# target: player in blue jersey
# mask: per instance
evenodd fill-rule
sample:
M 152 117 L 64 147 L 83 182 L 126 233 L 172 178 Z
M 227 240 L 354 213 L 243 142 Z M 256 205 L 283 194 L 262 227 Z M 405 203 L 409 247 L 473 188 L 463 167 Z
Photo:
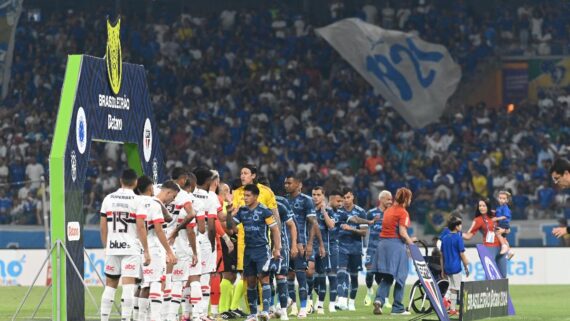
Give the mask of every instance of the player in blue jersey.
M 325 256 L 315 256 L 315 266 L 316 278 L 315 287 L 318 293 L 317 314 L 324 314 L 324 309 L 323 307 L 326 294 L 326 274 L 332 271 L 332 263 L 330 258 L 331 248 L 331 236 L 330 230 L 335 228 L 337 218 L 332 208 L 327 208 L 325 200 L 325 191 L 323 187 L 318 186 L 312 189 L 312 198 L 315 205 L 315 209 L 317 216 L 317 221 L 322 237 L 325 248 Z M 336 246 L 336 238 L 333 238 L 334 246 Z
M 287 314 L 288 295 L 287 282 L 287 277 L 289 269 L 289 264 L 290 260 L 296 258 L 298 254 L 297 243 L 297 230 L 293 211 L 292 210 L 287 199 L 281 196 L 276 196 L 278 211 L 280 217 L 282 230 L 281 231 L 281 254 L 282 260 L 280 268 L 276 273 L 277 285 L 277 293 L 279 300 L 280 310 L 276 310 L 275 317 L 278 317 L 282 320 L 289 320 Z
M 374 218 L 379 218 L 369 228 L 369 232 L 366 256 L 365 259 L 365 266 L 367 270 L 366 277 L 367 294 L 364 302 L 365 306 L 370 306 L 372 303 L 376 293 L 372 289 L 374 278 L 379 286 L 380 282 L 380 274 L 371 272 L 372 264 L 372 260 L 376 254 L 376 250 L 380 239 L 380 234 L 382 227 L 382 220 L 384 211 L 392 205 L 392 195 L 388 190 L 384 190 L 379 193 L 377 206 L 371 209 L 367 213 L 367 220 L 374 220 Z M 384 306 L 391 307 L 387 297 Z
M 358 273 L 362 268 L 362 238 L 366 235 L 368 227 L 362 227 L 359 225 L 371 225 L 380 218 L 375 217 L 374 220 L 367 220 L 365 210 L 354 204 L 354 194 L 352 190 L 348 188 L 343 191 L 343 207 L 339 212 L 339 222 L 340 226 L 339 239 L 339 268 L 338 273 L 339 291 L 339 298 L 337 306 L 338 310 L 346 310 L 355 311 L 355 300 L 358 288 Z M 349 292 L 349 283 L 350 285 L 350 300 L 348 300 Z
M 340 229 L 340 224 L 338 224 L 339 218 L 339 211 L 343 205 L 343 196 L 341 192 L 337 190 L 334 190 L 329 193 L 329 199 L 327 211 L 324 216 L 328 217 L 334 221 L 335 225 L 329 229 L 329 241 L 330 247 L 328 254 L 331 268 L 327 275 L 329 283 L 329 312 L 333 313 L 336 312 L 336 302 L 339 291 L 338 279 L 337 278 L 339 250 L 338 237 Z
M 281 237 L 279 227 L 275 219 L 271 210 L 258 202 L 259 188 L 253 184 L 249 184 L 244 187 L 244 199 L 246 206 L 240 208 L 233 218 L 234 223 L 243 225 L 245 233 L 244 274 L 247 280 L 247 292 L 250 314 L 246 320 L 249 321 L 258 321 L 257 311 L 258 301 L 257 282 L 260 281 L 262 285 L 262 295 L 263 311 L 259 313 L 259 319 L 264 321 L 269 320 L 269 311 L 271 292 L 269 282 L 269 272 L 268 268 L 272 258 L 275 260 L 280 260 L 281 254 Z M 271 230 L 273 249 L 272 255 L 270 250 L 268 236 L 268 227 Z M 230 224 L 234 232 L 237 233 L 237 225 Z
M 324 247 L 322 237 L 317 222 L 313 202 L 310 196 L 301 193 L 302 185 L 301 179 L 290 174 L 286 179 L 284 185 L 289 197 L 288 199 L 295 215 L 295 219 L 297 223 L 298 235 L 297 245 L 299 253 L 296 259 L 292 260 L 292 267 L 295 273 L 289 273 L 288 279 L 289 295 L 292 300 L 295 301 L 294 284 L 295 276 L 299 285 L 299 296 L 301 303 L 301 307 L 297 316 L 300 318 L 306 318 L 307 312 L 307 278 L 306 271 L 308 266 L 307 259 L 311 257 L 313 249 L 313 242 L 315 235 L 319 243 L 319 255 L 324 257 Z M 291 314 L 296 314 L 296 304 L 293 304 Z

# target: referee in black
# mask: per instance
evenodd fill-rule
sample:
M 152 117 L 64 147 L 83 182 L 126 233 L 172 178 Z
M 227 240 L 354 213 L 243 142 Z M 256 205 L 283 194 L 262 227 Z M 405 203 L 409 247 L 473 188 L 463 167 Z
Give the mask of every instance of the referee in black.
M 550 174 L 553 181 L 560 189 L 566 189 L 570 188 L 570 160 L 562 158 L 557 158 L 554 162 L 550 169 Z M 553 229 L 552 234 L 558 238 L 562 237 L 567 234 L 570 234 L 570 225 L 565 227 L 557 227 Z

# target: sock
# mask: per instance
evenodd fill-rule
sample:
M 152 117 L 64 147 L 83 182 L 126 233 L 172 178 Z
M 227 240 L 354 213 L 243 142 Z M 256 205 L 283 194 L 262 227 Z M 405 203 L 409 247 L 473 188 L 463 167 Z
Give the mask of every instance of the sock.
M 182 295 L 183 281 L 175 281 L 177 282 L 172 282 L 171 299 L 169 305 L 168 311 L 168 315 L 167 319 L 170 320 L 175 320 L 179 310 L 182 297 Z
M 232 299 L 232 295 L 234 290 L 234 286 L 230 281 L 226 279 L 222 279 L 221 283 L 220 284 L 221 295 L 219 305 L 219 311 L 222 313 L 228 311 L 230 308 L 231 303 Z
M 270 306 L 274 306 L 275 304 L 275 288 L 273 280 L 273 278 L 270 278 L 270 284 L 269 282 L 270 290 Z
M 453 293 L 453 291 L 450 295 L 451 301 L 451 310 L 456 310 L 457 298 L 457 293 Z
M 366 282 L 366 287 L 369 289 L 371 289 L 373 285 L 374 278 L 374 274 L 370 272 L 368 272 L 367 271 L 365 280 Z
M 296 273 L 297 281 L 299 285 L 299 290 L 298 288 L 300 303 L 301 309 L 306 308 L 307 304 L 307 296 L 308 298 L 307 289 L 307 285 L 306 272 L 304 271 L 297 271 Z
M 150 302 L 148 298 L 140 298 L 138 299 L 139 309 L 139 313 L 138 317 L 140 321 L 146 321 L 148 317 L 150 308 Z
M 348 274 L 345 269 L 340 269 L 338 272 L 338 296 L 345 298 L 349 297 L 348 296 L 348 286 L 349 288 L 348 279 Z
M 338 288 L 338 282 L 337 275 L 333 273 L 329 273 L 331 274 L 328 274 L 329 286 L 329 301 L 331 302 L 335 302 L 337 298 Z
M 281 309 L 282 308 L 287 308 L 288 298 L 288 291 L 287 286 L 288 288 L 288 283 L 286 279 L 277 279 L 277 292 L 279 299 Z
M 321 274 L 317 275 L 317 281 L 318 295 L 318 299 L 320 303 L 324 302 L 326 295 L 327 286 L 326 285 L 326 278 L 325 274 Z M 322 308 L 324 306 L 320 305 L 318 307 Z
M 101 320 L 104 321 L 108 321 L 112 308 L 114 300 L 116 289 L 106 286 L 104 289 L 102 296 L 101 303 Z
M 262 294 L 263 310 L 264 312 L 268 312 L 271 304 L 270 302 L 271 300 L 271 288 L 269 284 L 263 284 L 262 287 Z
M 339 296 L 338 299 L 338 305 L 336 306 L 347 306 L 348 302 L 348 299 L 345 297 Z
M 192 313 L 191 294 L 191 288 L 189 287 L 185 287 L 183 291 L 182 299 L 183 299 L 181 304 L 182 306 L 183 315 L 185 318 L 189 318 L 191 313 Z
M 168 311 L 171 299 L 172 278 L 172 274 L 166 274 L 165 277 L 164 287 L 163 300 L 161 315 L 162 320 L 166 320 L 167 319 Z
M 149 295 L 150 303 L 150 311 L 151 321 L 159 321 L 165 319 L 161 319 L 162 302 L 162 298 L 161 283 L 159 282 L 152 282 L 150 285 L 150 291 Z
M 210 279 L 210 293 L 211 313 L 215 315 L 219 314 L 218 313 L 218 307 L 220 302 L 221 296 L 221 283 L 220 285 L 221 279 L 220 277 L 217 273 L 216 275 L 212 275 Z
M 203 298 L 202 299 L 202 294 L 201 285 L 199 281 L 192 281 L 190 285 L 191 291 L 190 298 L 192 306 L 192 318 L 199 318 L 200 316 L 201 311 L 199 309 L 200 304 Z
M 296 302 L 296 296 L 295 285 L 295 281 L 293 280 L 287 280 L 288 293 L 289 297 L 292 301 L 292 302 Z
M 235 310 L 239 308 L 240 306 L 241 300 L 244 295 L 245 291 L 245 286 L 243 281 L 239 279 L 238 279 L 234 287 L 234 290 L 230 307 L 231 310 Z
M 355 306 L 355 300 L 353 299 L 349 299 L 348 302 L 349 307 L 351 306 Z
M 138 321 L 139 319 L 139 302 L 140 298 L 136 296 L 134 297 L 133 314 L 132 320 L 134 321 Z
M 255 315 L 257 314 L 257 295 L 258 297 L 257 291 L 257 287 L 253 287 L 253 288 L 248 287 L 247 290 L 247 294 L 250 312 L 250 314 Z
M 127 284 L 122 286 L 121 307 L 121 321 L 130 321 L 133 310 L 134 302 L 134 295 L 137 285 L 133 284 Z
M 355 299 L 357 294 L 359 284 L 358 283 L 358 273 L 351 273 L 350 276 L 351 289 L 350 293 L 350 297 L 351 299 Z
M 210 274 L 203 274 L 200 279 L 202 295 L 202 299 L 199 305 L 199 309 L 200 313 L 201 316 L 209 314 L 208 313 L 208 309 L 210 301 L 210 291 L 211 289 L 209 283 L 210 285 Z
M 307 276 L 307 290 L 308 300 L 312 300 L 314 287 L 315 285 L 315 279 L 314 275 L 310 276 Z

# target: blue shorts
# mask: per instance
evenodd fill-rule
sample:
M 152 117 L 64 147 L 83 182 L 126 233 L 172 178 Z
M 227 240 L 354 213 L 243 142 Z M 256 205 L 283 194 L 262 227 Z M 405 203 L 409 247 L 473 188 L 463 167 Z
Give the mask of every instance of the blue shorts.
M 339 263 L 339 250 L 338 245 L 334 244 L 335 245 L 331 245 L 329 253 L 327 255 L 328 261 L 329 259 L 330 271 L 331 273 L 335 273 L 338 271 Z
M 360 254 L 352 254 L 342 253 L 342 250 L 339 254 L 339 268 L 344 268 L 350 273 L 356 273 L 362 270 L 362 255 Z
M 302 252 L 299 252 L 296 258 L 290 259 L 289 262 L 289 267 L 290 271 L 306 271 L 308 267 L 308 263 L 305 257 L 305 252 L 301 253 Z
M 368 271 L 371 268 L 372 264 L 373 261 L 376 254 L 377 244 L 378 246 L 378 241 L 373 241 L 375 242 L 370 242 L 366 251 L 365 262 L 365 266 Z
M 268 247 L 264 247 L 248 248 L 246 246 L 244 254 L 244 276 L 256 276 L 262 274 L 268 274 L 263 269 L 264 265 L 271 259 L 271 255 L 270 251 Z
M 281 256 L 283 260 L 281 265 L 281 269 L 275 274 L 285 276 L 288 274 L 290 263 L 290 248 L 288 247 L 282 247 L 281 252 Z
M 497 226 L 503 229 L 510 229 L 510 222 L 503 220 L 497 222 Z

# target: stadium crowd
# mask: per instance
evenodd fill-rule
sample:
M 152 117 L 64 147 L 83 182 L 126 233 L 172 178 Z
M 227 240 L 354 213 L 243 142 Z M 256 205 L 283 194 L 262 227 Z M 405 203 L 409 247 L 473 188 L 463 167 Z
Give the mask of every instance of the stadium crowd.
M 333 50 L 312 32 L 318 24 L 301 15 L 280 8 L 267 10 L 226 10 L 216 15 L 201 17 L 179 12 L 165 12 L 144 18 L 122 14 L 123 60 L 144 65 L 148 72 L 148 82 L 161 133 L 162 146 L 168 167 L 203 165 L 218 169 L 223 180 L 230 181 L 239 176 L 240 163 L 258 164 L 261 175 L 268 177 L 276 194 L 283 195 L 282 183 L 287 173 L 302 174 L 307 186 L 350 186 L 355 189 L 357 204 L 369 209 L 380 189 L 394 190 L 407 185 L 415 195 L 411 209 L 415 220 L 424 221 L 430 211 L 451 211 L 473 205 L 476 198 L 493 196 L 495 191 L 504 187 L 513 193 L 513 219 L 554 218 L 563 209 L 570 218 L 570 197 L 554 190 L 547 171 L 556 156 L 568 156 L 570 138 L 568 92 L 553 96 L 542 94 L 538 104 L 523 103 L 510 113 L 498 106 L 456 106 L 436 124 L 420 129 L 392 126 L 403 121 Z M 103 57 L 106 39 L 104 11 L 76 12 L 71 10 L 43 16 L 39 23 L 28 18 L 24 12 L 17 30 L 9 94 L 0 104 L 0 224 L 41 224 L 40 179 L 47 174 L 49 153 L 67 54 L 82 53 Z M 420 0 L 413 5 L 407 1 L 398 7 L 366 5 L 356 12 L 347 12 L 342 1 L 331 1 L 330 21 L 354 15 L 386 27 L 416 32 L 425 40 L 445 44 L 467 74 L 484 58 L 497 53 L 497 44 L 506 45 L 514 54 L 546 54 L 551 52 L 550 43 L 568 32 L 569 4 L 561 2 L 545 2 L 537 6 L 522 5 L 511 8 L 498 6 L 496 11 L 480 16 L 473 15 L 461 0 L 448 8 L 438 8 Z M 95 213 L 100 207 L 103 196 L 118 187 L 117 175 L 125 161 L 118 144 L 93 144 L 85 196 L 86 212 Z M 440 34 L 453 35 L 444 40 Z

